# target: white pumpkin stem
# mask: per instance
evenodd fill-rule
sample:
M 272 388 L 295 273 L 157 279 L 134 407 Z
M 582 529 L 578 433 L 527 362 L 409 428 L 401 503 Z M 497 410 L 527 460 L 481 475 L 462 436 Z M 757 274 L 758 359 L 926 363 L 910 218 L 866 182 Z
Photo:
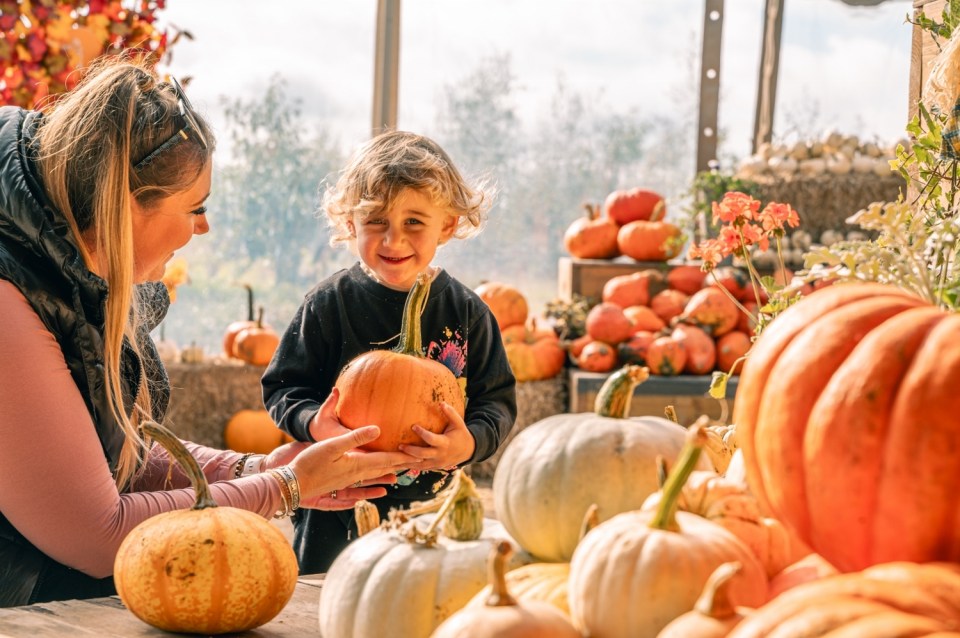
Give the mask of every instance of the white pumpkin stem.
M 685 442 L 675 466 L 670 470 L 665 483 L 661 490 L 662 496 L 654 516 L 650 523 L 651 528 L 669 531 L 679 531 L 679 526 L 676 520 L 676 514 L 683 488 L 689 477 L 696 467 L 706 441 L 705 425 L 709 422 L 709 417 L 703 415 L 687 431 Z
M 423 272 L 418 275 L 414 284 L 407 296 L 403 311 L 399 344 L 394 351 L 416 357 L 423 358 L 421 327 L 421 316 L 425 308 L 429 295 L 431 284 L 431 276 L 427 273 Z
M 518 601 L 508 592 L 505 577 L 507 560 L 513 552 L 513 546 L 507 541 L 500 541 L 492 550 L 488 565 L 488 576 L 491 587 L 491 592 L 484 604 L 489 607 L 516 606 Z
M 667 405 L 664 410 L 665 417 L 675 423 L 680 424 L 674 405 Z
M 623 419 L 628 417 L 635 387 L 649 378 L 649 369 L 643 366 L 635 365 L 625 365 L 607 378 L 599 390 L 595 402 L 595 413 L 600 416 Z
M 454 481 L 436 516 L 424 533 L 425 536 L 429 536 L 434 533 L 437 527 L 452 509 L 458 501 L 470 498 L 475 498 L 479 499 L 475 484 L 470 477 L 466 476 L 460 468 L 454 474 Z
M 358 536 L 362 536 L 380 526 L 380 517 L 379 512 L 375 505 L 366 500 L 358 500 L 354 506 L 354 516 L 358 529 Z
M 721 564 L 712 573 L 705 584 L 704 589 L 694 606 L 695 611 L 706 616 L 719 620 L 724 620 L 739 615 L 730 597 L 731 579 L 743 569 L 741 563 L 735 561 Z
M 140 425 L 140 430 L 167 450 L 170 455 L 181 467 L 189 479 L 196 494 L 195 503 L 191 509 L 200 510 L 207 508 L 218 507 L 210 491 L 208 483 L 198 463 L 178 437 L 166 427 L 149 419 Z

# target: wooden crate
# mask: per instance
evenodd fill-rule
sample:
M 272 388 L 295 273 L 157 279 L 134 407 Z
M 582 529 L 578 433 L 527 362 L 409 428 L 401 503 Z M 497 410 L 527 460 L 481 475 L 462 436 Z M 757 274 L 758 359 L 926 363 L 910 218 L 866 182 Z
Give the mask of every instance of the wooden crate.
M 653 269 L 665 273 L 672 267 L 670 262 L 640 262 L 624 257 L 611 260 L 596 260 L 561 257 L 558 266 L 558 293 L 560 298 L 570 302 L 575 294 L 586 296 L 593 302 L 600 302 L 603 287 L 607 281 L 616 276 L 627 275 L 644 270 Z
M 940 52 L 930 33 L 914 25 L 912 33 L 911 60 L 909 79 L 909 98 L 908 111 L 910 119 L 918 113 L 917 103 L 923 96 L 923 87 L 927 80 L 934 60 Z M 922 12 L 930 19 L 940 22 L 945 5 L 947 0 L 913 0 L 913 12 L 915 17 Z
M 712 398 L 707 394 L 711 380 L 710 376 L 681 375 L 672 377 L 652 376 L 635 389 L 630 412 L 630 416 L 663 416 L 666 406 L 673 405 L 682 424 L 687 425 L 703 414 L 729 422 L 738 380 L 736 376 L 729 378 L 725 400 L 721 401 Z M 593 411 L 597 393 L 609 374 L 590 372 L 572 368 L 568 371 L 569 387 L 569 413 Z

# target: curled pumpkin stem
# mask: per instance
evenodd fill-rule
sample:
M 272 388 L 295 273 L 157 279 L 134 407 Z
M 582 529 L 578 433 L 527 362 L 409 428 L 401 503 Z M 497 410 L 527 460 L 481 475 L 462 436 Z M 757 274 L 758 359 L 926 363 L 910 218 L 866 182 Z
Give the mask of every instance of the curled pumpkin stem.
M 683 488 L 691 474 L 697 466 L 707 438 L 705 429 L 710 420 L 708 416 L 702 416 L 688 429 L 686 440 L 675 465 L 669 473 L 662 489 L 662 498 L 650 523 L 651 528 L 678 532 L 680 528 L 676 520 L 676 514 Z

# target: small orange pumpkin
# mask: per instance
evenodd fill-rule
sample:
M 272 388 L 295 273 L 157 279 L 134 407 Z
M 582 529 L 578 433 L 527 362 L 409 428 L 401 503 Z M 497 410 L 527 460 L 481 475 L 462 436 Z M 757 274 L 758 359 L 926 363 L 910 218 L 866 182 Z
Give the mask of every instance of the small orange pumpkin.
M 661 335 L 654 332 L 641 330 L 636 332 L 628 339 L 617 346 L 619 356 L 621 364 L 644 364 L 646 361 L 647 351 L 651 343 Z
M 694 375 L 706 375 L 713 371 L 717 360 L 717 350 L 715 342 L 705 331 L 698 327 L 681 323 L 675 326 L 671 334 L 672 338 L 682 343 L 686 354 L 686 360 L 682 371 Z
M 650 304 L 651 308 L 668 326 L 674 318 L 681 315 L 686 305 L 690 298 L 687 294 L 678 290 L 670 289 L 666 289 L 658 293 L 651 299 Z
M 624 308 L 623 312 L 632 323 L 634 332 L 641 331 L 645 331 L 656 332 L 663 329 L 666 325 L 665 323 L 650 307 L 642 305 L 635 305 Z
M 752 346 L 752 343 L 749 336 L 743 332 L 736 330 L 722 336 L 716 341 L 717 361 L 717 366 L 720 371 L 736 375 L 738 375 L 742 367 L 743 361 L 734 369 L 736 362 L 746 356 Z
M 520 290 L 512 285 L 499 282 L 483 282 L 474 291 L 487 305 L 496 320 L 501 331 L 510 326 L 524 324 L 528 319 L 529 307 L 526 298 Z
M 262 306 L 258 310 L 257 320 L 254 326 L 249 326 L 242 329 L 237 333 L 233 346 L 234 350 L 234 356 L 252 365 L 265 366 L 270 362 L 279 344 L 279 337 L 274 330 L 263 322 L 263 316 L 264 310 Z
M 566 230 L 563 237 L 565 247 L 572 256 L 583 259 L 608 259 L 618 255 L 617 236 L 620 226 L 608 217 L 602 215 L 599 206 L 592 204 L 583 204 L 587 214 L 575 220 Z
M 660 336 L 652 341 L 647 348 L 646 355 L 647 365 L 652 373 L 661 376 L 672 376 L 681 374 L 686 364 L 687 354 L 683 343 L 669 336 Z
M 534 318 L 526 325 L 517 325 L 506 328 L 502 335 L 507 358 L 515 377 L 518 382 L 542 380 L 557 376 L 563 369 L 566 362 L 566 352 L 560 343 L 557 334 L 551 329 L 539 328 Z
M 688 295 L 693 294 L 702 288 L 707 274 L 702 270 L 700 265 L 686 264 L 674 266 L 668 273 L 666 279 L 668 287 L 682 292 Z
M 260 454 L 268 454 L 281 445 L 293 441 L 291 437 L 277 426 L 266 410 L 255 410 L 245 409 L 239 411 L 228 420 L 224 430 L 224 441 L 227 448 L 238 452 Z
M 223 341 L 223 351 L 228 358 L 236 358 L 234 347 L 237 334 L 242 330 L 256 325 L 256 322 L 253 287 L 248 284 L 241 284 L 247 293 L 247 319 L 230 323 L 225 330 Z
M 420 317 L 428 299 L 431 281 L 427 274 L 420 274 L 409 293 L 404 307 L 399 345 L 393 350 L 373 350 L 362 354 L 350 361 L 342 370 L 335 384 L 340 393 L 336 408 L 337 416 L 343 425 L 352 429 L 371 424 L 379 425 L 381 437 L 363 447 L 370 450 L 395 451 L 402 444 L 423 445 L 423 440 L 411 429 L 415 423 L 432 432 L 441 432 L 447 427 L 447 419 L 440 407 L 441 402 L 449 403 L 462 417 L 465 407 L 464 395 L 454 374 L 442 363 L 425 357 L 422 349 Z
M 579 356 L 576 360 L 578 367 L 586 371 L 597 372 L 607 372 L 614 369 L 618 363 L 618 353 L 616 347 L 602 341 L 596 340 L 592 340 L 584 345 Z

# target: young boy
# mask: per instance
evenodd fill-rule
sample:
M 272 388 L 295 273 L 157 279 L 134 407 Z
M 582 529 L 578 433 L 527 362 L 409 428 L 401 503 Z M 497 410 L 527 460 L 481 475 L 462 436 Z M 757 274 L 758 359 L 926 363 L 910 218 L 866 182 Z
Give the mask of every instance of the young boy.
M 466 183 L 446 153 L 433 140 L 411 133 L 392 131 L 376 136 L 357 151 L 334 186 L 324 194 L 323 211 L 332 230 L 331 245 L 349 243 L 360 262 L 327 278 L 309 292 L 285 333 L 262 379 L 265 406 L 281 428 L 301 441 L 323 440 L 346 430 L 334 416 L 337 393 L 333 386 L 342 367 L 366 350 L 395 348 L 405 299 L 418 274 L 425 271 L 433 276 L 429 298 L 422 317 L 422 338 L 427 356 L 442 362 L 458 377 L 467 399 L 464 419 L 447 406 L 441 406 L 450 423 L 440 435 L 417 428 L 426 446 L 402 446 L 402 450 L 422 461 L 398 477 L 397 485 L 387 486 L 387 496 L 374 501 L 383 516 L 414 501 L 430 499 L 447 481 L 450 469 L 490 457 L 506 437 L 516 418 L 515 380 L 507 361 L 496 321 L 482 300 L 467 287 L 431 263 L 439 246 L 454 238 L 466 238 L 479 232 L 490 206 L 490 195 Z M 357 534 L 350 490 L 340 490 L 327 509 L 340 511 L 300 510 L 294 516 L 294 545 L 302 573 L 325 573 L 336 556 Z

